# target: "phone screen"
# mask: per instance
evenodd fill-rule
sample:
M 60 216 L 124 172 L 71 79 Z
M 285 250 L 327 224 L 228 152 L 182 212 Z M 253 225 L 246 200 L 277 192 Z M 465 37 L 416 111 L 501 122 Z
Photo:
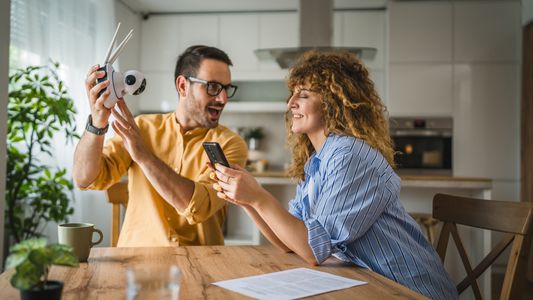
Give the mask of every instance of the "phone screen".
M 206 153 L 212 164 L 218 163 L 227 167 L 230 167 L 221 147 L 220 147 L 219 143 L 215 142 L 205 142 L 202 144 Z

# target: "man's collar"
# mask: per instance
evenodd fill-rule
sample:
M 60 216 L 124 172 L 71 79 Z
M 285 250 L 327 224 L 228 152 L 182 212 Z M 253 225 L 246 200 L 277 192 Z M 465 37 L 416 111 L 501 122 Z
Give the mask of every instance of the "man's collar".
M 185 136 L 193 136 L 205 134 L 211 128 L 203 127 L 197 127 L 190 130 L 186 131 L 182 133 L 182 127 L 178 120 L 176 112 L 174 112 L 173 115 L 174 122 L 179 133 Z

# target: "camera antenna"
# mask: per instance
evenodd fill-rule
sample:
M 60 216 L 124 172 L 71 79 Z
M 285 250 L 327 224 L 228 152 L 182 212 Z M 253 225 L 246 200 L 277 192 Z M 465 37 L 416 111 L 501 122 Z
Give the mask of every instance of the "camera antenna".
M 128 34 L 120 44 L 111 56 L 111 58 L 109 58 L 109 62 L 108 63 L 112 65 L 123 49 L 126 44 L 132 36 L 133 34 L 133 29 L 131 29 Z
M 119 29 L 121 25 L 121 23 L 119 22 L 116 29 L 111 42 L 108 48 L 105 59 L 104 60 L 104 64 L 107 64 L 109 60 L 113 46 L 115 43 L 117 34 Z

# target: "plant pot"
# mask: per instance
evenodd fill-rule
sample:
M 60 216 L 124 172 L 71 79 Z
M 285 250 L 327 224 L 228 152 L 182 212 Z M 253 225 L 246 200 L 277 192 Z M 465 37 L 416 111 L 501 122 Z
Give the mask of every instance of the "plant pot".
M 249 138 L 248 141 L 248 146 L 249 150 L 259 150 L 260 146 L 260 139 L 256 138 Z
M 24 290 L 21 289 L 20 292 L 21 300 L 60 300 L 61 298 L 63 286 L 63 282 L 57 281 L 48 281 L 43 288 L 35 288 Z

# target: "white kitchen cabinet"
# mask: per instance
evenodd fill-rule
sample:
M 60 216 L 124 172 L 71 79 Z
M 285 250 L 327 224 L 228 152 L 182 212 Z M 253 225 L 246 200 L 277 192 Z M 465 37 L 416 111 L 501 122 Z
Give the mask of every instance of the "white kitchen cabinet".
M 391 64 L 389 68 L 390 79 L 389 88 L 388 110 L 392 116 L 449 116 L 453 114 L 452 75 L 452 64 Z
M 259 15 L 259 33 L 258 31 L 259 43 L 258 48 L 274 48 L 297 47 L 299 42 L 298 23 L 298 17 L 296 13 L 292 12 L 282 12 L 278 13 L 264 13 Z M 284 76 L 287 71 L 280 68 L 276 62 L 272 61 L 267 61 L 259 60 L 259 73 L 276 71 L 283 73 Z
M 384 103 L 386 105 L 387 105 L 388 99 L 386 92 L 387 92 L 386 87 L 386 82 L 385 71 L 380 69 L 368 69 L 370 78 L 374 83 L 374 86 L 380 97 Z
M 228 233 L 225 237 L 225 245 L 250 245 L 269 244 L 269 241 L 264 238 L 256 225 L 249 217 L 243 209 L 235 205 L 229 204 L 227 218 L 227 229 Z M 295 197 L 296 183 L 287 178 L 267 177 L 256 177 L 257 181 L 279 201 L 285 209 L 288 209 L 288 202 Z
M 520 1 L 468 1 L 464 2 L 454 2 L 454 58 L 456 62 L 519 62 L 521 50 L 521 6 Z
M 214 46 L 218 46 L 218 16 L 199 14 L 184 16 L 161 16 L 149 18 L 141 23 L 142 34 L 141 45 L 141 70 L 144 72 L 153 72 L 170 71 L 173 73 L 178 56 L 188 47 L 192 45 L 199 44 Z
M 169 70 L 173 70 L 178 55 L 177 50 L 180 46 L 179 32 L 180 24 L 180 18 L 176 16 L 160 16 L 151 18 L 141 22 L 141 42 L 140 69 L 144 73 L 155 71 Z
M 334 33 L 332 42 L 334 46 L 349 47 L 372 47 L 377 49 L 375 56 L 370 59 L 366 59 L 363 61 L 370 74 L 370 78 L 374 81 L 375 87 L 378 93 L 384 102 L 387 102 L 386 73 L 387 38 L 386 27 L 386 11 L 375 10 L 377 11 L 360 11 L 334 12 Z
M 343 44 L 343 14 L 339 12 L 334 12 L 333 19 L 333 35 L 332 40 L 333 46 L 342 46 Z
M 385 11 L 376 10 L 378 11 L 357 11 L 341 12 L 335 13 L 340 15 L 341 20 L 341 35 L 340 46 L 351 47 L 372 47 L 378 49 L 374 57 L 370 59 L 366 59 L 365 63 L 367 67 L 375 69 L 384 69 L 387 49 L 386 48 L 386 16 Z
M 178 56 L 188 47 L 194 45 L 202 45 L 218 47 L 219 45 L 219 36 L 218 32 L 219 20 L 218 16 L 212 15 L 197 14 L 195 15 L 187 15 L 179 16 L 180 24 L 179 32 L 180 30 L 178 48 L 176 49 L 175 60 L 177 61 Z M 172 68 L 172 71 L 175 67 L 175 62 Z
M 261 242 L 261 234 L 259 230 L 255 224 L 241 207 L 228 203 L 227 211 L 226 226 L 227 231 L 224 237 L 225 245 L 259 245 Z
M 285 80 L 288 70 L 281 70 L 274 61 L 259 61 L 254 51 L 261 48 L 290 47 L 299 47 L 298 16 L 293 12 L 277 12 L 275 13 L 247 13 L 199 14 L 151 17 L 141 23 L 142 38 L 141 45 L 141 71 L 146 72 L 152 72 L 173 71 L 178 57 L 189 45 L 202 44 L 216 46 L 227 52 L 234 64 L 232 68 L 232 80 L 239 81 Z M 344 11 L 334 13 L 334 21 L 333 44 L 337 46 L 352 46 L 373 47 L 377 48 L 376 56 L 369 60 L 365 60 L 366 65 L 372 69 L 384 70 L 386 53 L 386 16 L 385 11 Z
M 287 47 L 298 47 L 298 17 L 296 13 L 290 12 L 280 12 L 278 13 L 263 13 L 258 15 L 259 19 L 259 47 L 262 48 Z
M 453 112 L 452 89 L 453 62 L 452 33 L 452 3 L 448 1 L 428 1 L 426 2 L 391 2 L 389 6 L 389 38 L 390 44 L 388 105 L 390 116 L 451 116 Z
M 256 73 L 259 69 L 259 63 L 254 51 L 259 45 L 258 30 L 259 32 L 259 18 L 258 14 L 222 14 L 219 16 L 220 20 L 219 36 L 220 44 L 220 48 L 228 54 L 233 63 L 232 73 L 234 77 L 239 77 L 238 73 Z
M 390 63 L 405 62 L 429 62 L 433 63 L 438 62 L 443 63 L 452 61 L 452 6 L 451 2 L 439 1 L 426 1 L 422 2 L 390 2 L 389 8 L 390 48 Z
M 519 164 L 520 154 L 519 150 L 520 130 L 519 115 L 520 79 L 520 64 L 459 64 L 455 66 L 454 79 L 454 104 L 455 108 L 454 121 L 454 150 L 453 154 L 454 164 L 454 176 L 479 176 L 497 179 L 514 180 L 519 180 Z

